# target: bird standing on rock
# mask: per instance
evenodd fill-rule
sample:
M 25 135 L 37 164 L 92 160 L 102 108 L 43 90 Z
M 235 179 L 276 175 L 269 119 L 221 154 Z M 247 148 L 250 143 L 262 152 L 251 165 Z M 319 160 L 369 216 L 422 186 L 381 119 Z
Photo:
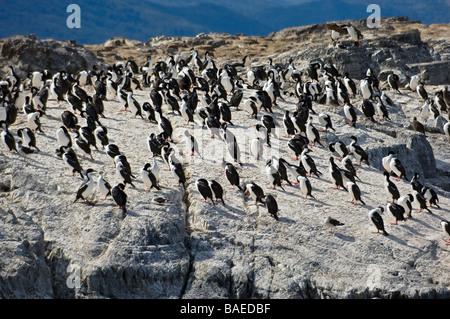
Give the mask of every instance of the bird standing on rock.
M 232 185 L 231 188 L 238 187 L 239 190 L 244 191 L 242 187 L 240 185 L 240 177 L 235 167 L 230 163 L 226 163 L 225 170 L 225 174 L 227 179 L 230 183 Z
M 390 211 L 395 218 L 396 219 L 394 223 L 390 223 L 393 225 L 398 225 L 398 221 L 406 221 L 405 216 L 404 218 L 405 209 L 401 205 L 394 203 L 388 203 L 386 209 L 386 210 Z
M 333 233 L 333 229 L 338 226 L 344 226 L 345 224 L 341 222 L 336 219 L 329 216 L 325 216 L 327 217 L 324 217 L 324 226 L 327 228 L 329 228 L 329 233 L 331 234 Z
M 105 197 L 100 199 L 105 201 L 108 195 L 111 196 L 111 190 L 112 188 L 110 184 L 104 179 L 103 174 L 104 174 L 102 170 L 99 174 L 97 181 L 97 185 L 99 192 Z
M 338 189 L 341 187 L 346 191 L 348 191 L 344 185 L 343 180 L 341 169 L 334 163 L 334 158 L 330 156 L 329 161 L 329 170 L 330 176 L 334 186 L 331 188 Z
M 350 154 L 354 156 L 359 163 L 358 162 L 358 166 L 362 164 L 362 160 L 366 162 L 368 166 L 370 166 L 369 162 L 369 158 L 367 154 L 363 148 L 359 145 L 357 144 L 357 140 L 358 141 L 356 136 L 349 136 L 352 141 L 348 147 L 349 153 Z
M 384 208 L 380 206 L 376 208 L 371 210 L 370 210 L 368 214 L 369 218 L 376 227 L 377 229 L 377 231 L 373 233 L 380 233 L 380 231 L 383 235 L 388 236 L 388 234 L 385 229 L 383 220 L 381 214 L 383 214 L 384 210 Z
M 206 202 L 209 198 L 214 206 L 213 194 L 212 190 L 210 187 L 210 185 L 207 180 L 203 178 L 200 178 L 196 180 L 195 184 L 197 189 L 202 196 L 203 198 L 202 202 Z
M 114 186 L 111 192 L 113 198 L 119 209 L 122 209 L 122 212 L 125 213 L 127 212 L 127 207 L 126 209 L 127 201 L 128 197 L 126 193 L 124 192 L 125 186 L 123 183 L 119 183 L 118 185 Z
M 400 196 L 400 195 L 399 191 L 397 187 L 389 178 L 390 176 L 388 172 L 384 171 L 385 181 L 384 183 L 385 187 L 386 190 L 392 200 L 390 201 L 392 202 L 396 201 Z
M 305 197 L 305 199 L 309 196 L 314 199 L 316 198 L 312 195 L 312 186 L 310 180 L 305 176 L 298 175 L 297 178 L 300 189 L 302 193 Z
M 274 196 L 270 194 L 267 194 L 264 199 L 265 204 L 268 210 L 268 214 L 278 221 L 279 220 L 278 213 L 279 209 L 278 204 Z
M 413 117 L 413 127 L 414 131 L 421 133 L 425 135 L 425 128 L 423 124 L 417 120 L 417 117 Z
M 91 174 L 95 173 L 93 169 L 87 169 L 86 174 L 88 181 L 83 183 L 80 187 L 77 192 L 76 199 L 75 198 L 74 203 L 79 199 L 83 199 L 86 203 L 90 205 L 94 205 L 95 204 L 87 199 L 93 194 L 95 185 L 95 182 L 91 175 Z
M 351 203 L 355 205 L 357 201 L 359 201 L 364 205 L 366 205 L 364 201 L 361 198 L 361 191 L 359 187 L 356 183 L 348 181 L 347 184 L 348 189 L 351 195 L 352 195 L 352 199 Z
M 214 195 L 215 199 L 215 201 L 219 201 L 220 200 L 225 206 L 225 203 L 223 197 L 223 189 L 222 187 L 217 181 L 213 180 L 209 180 L 208 182 L 211 189 Z
M 308 177 L 314 174 L 318 177 L 322 174 L 317 168 L 315 162 L 312 157 L 307 154 L 312 151 L 306 147 L 302 152 L 300 157 L 300 161 L 303 166 L 304 167 Z
M 449 238 L 442 238 L 446 243 L 446 245 L 450 245 L 450 227 L 450 223 L 446 220 L 441 220 L 440 224 L 443 232 L 446 237 L 449 237 Z

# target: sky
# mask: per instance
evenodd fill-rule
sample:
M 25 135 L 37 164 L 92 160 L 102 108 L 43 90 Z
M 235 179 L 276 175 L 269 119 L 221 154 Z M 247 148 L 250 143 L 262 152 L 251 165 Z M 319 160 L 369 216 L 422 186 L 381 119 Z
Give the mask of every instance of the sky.
M 14 1 L 0 0 L 0 38 L 21 35 L 35 34 L 40 38 L 52 38 L 58 40 L 75 40 L 81 44 L 100 44 L 113 37 L 119 36 L 144 42 L 155 36 L 194 36 L 200 33 L 223 32 L 231 34 L 264 35 L 289 27 L 313 24 L 349 19 L 365 19 L 373 12 L 367 12 L 367 5 L 372 4 L 379 5 L 381 17 L 407 16 L 412 20 L 419 20 L 426 24 L 437 23 L 449 23 L 450 0 L 421 1 L 399 0 L 267 0 L 229 0 L 225 1 L 209 0 L 167 0 L 163 1 L 149 0 L 134 1 L 104 0 L 93 1 L 89 0 L 26 0 Z M 75 9 L 68 5 L 76 4 Z

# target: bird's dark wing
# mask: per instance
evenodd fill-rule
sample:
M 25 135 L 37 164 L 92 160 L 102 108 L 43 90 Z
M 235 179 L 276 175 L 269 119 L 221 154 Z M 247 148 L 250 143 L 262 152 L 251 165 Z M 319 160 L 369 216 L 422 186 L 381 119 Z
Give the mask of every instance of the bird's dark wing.
M 327 29 L 336 31 L 337 32 L 344 35 L 344 34 L 348 34 L 348 32 L 346 28 L 341 28 L 343 27 L 339 26 L 335 23 L 327 23 L 326 25 Z

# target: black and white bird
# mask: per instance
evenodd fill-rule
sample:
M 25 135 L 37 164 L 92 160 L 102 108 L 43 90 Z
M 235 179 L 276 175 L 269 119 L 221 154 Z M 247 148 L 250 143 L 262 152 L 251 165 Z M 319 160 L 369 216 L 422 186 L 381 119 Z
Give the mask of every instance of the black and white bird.
M 361 80 L 360 83 L 360 89 L 363 99 L 371 99 L 373 96 L 373 90 L 371 77 L 367 76 L 366 77 L 366 78 Z
M 390 160 L 389 164 L 392 173 L 394 173 L 397 177 L 397 179 L 395 180 L 400 181 L 403 177 L 406 181 L 407 179 L 405 169 L 403 165 L 399 159 L 395 157 L 394 157 Z
M 262 159 L 261 158 L 263 153 L 263 146 L 260 138 L 259 137 L 255 137 L 257 138 L 252 139 L 250 147 L 250 151 L 254 159 L 258 161 Z
M 172 140 L 173 128 L 172 124 L 169 119 L 162 115 L 162 111 L 160 107 L 155 109 L 155 115 L 157 123 L 158 121 L 158 126 L 159 132 L 163 132 L 167 135 L 168 139 L 168 140 Z
M 33 113 L 37 111 L 31 103 L 30 105 L 30 98 L 31 97 L 27 96 L 25 97 L 25 101 L 22 107 L 22 110 L 24 114 L 29 114 Z
M 279 216 L 278 215 L 279 209 L 278 204 L 274 196 L 270 194 L 266 194 L 264 198 L 264 202 L 268 210 L 268 214 L 278 221 L 279 220 Z
M 357 174 L 357 170 L 354 166 L 352 161 L 351 160 L 350 155 L 348 155 L 344 157 L 341 162 L 346 171 L 347 171 L 356 179 L 361 180 Z
M 327 132 L 329 128 L 330 129 L 334 131 L 336 130 L 333 127 L 332 121 L 330 116 L 327 114 L 323 113 L 319 113 L 318 118 L 319 123 L 324 127 L 322 130 L 323 132 Z
M 332 234 L 334 228 L 340 226 L 344 226 L 345 224 L 336 219 L 329 216 L 324 216 L 324 226 L 329 229 L 329 233 Z
M 40 118 L 43 114 L 44 113 L 40 110 L 37 111 L 29 114 L 27 114 L 27 122 L 28 126 L 33 132 L 37 132 L 38 131 L 42 133 L 43 133 L 42 126 L 40 119 Z
M 24 145 L 22 140 L 20 139 L 16 142 L 16 146 L 17 152 L 18 154 L 25 157 L 29 155 L 29 154 L 33 154 L 35 151 L 35 150 Z
M 297 178 L 298 183 L 301 191 L 302 193 L 305 197 L 305 199 L 309 196 L 314 199 L 316 198 L 312 195 L 312 186 L 310 180 L 305 176 L 298 175 Z
M 381 215 L 382 215 L 384 211 L 384 207 L 379 206 L 379 207 L 373 209 L 369 211 L 368 215 L 370 219 L 377 229 L 377 231 L 373 233 L 380 233 L 380 231 L 383 235 L 388 236 L 388 234 L 385 229 L 383 219 Z
M 394 152 L 390 150 L 387 155 L 382 158 L 381 162 L 383 167 L 386 172 L 391 173 L 392 170 L 390 164 L 391 161 L 394 157 Z
M 409 89 L 412 91 L 416 91 L 417 87 L 420 82 L 420 76 L 418 75 L 414 75 L 410 78 L 409 85 Z
M 363 100 L 361 103 L 361 109 L 366 118 L 370 120 L 372 122 L 376 122 L 374 118 L 375 114 L 376 114 L 374 105 L 373 104 L 369 99 L 363 99 Z
M 344 85 L 346 86 L 347 90 L 350 94 L 351 96 L 355 97 L 357 92 L 357 88 L 355 82 L 349 77 L 349 73 L 347 72 L 345 72 L 344 77 Z
M 78 125 L 78 119 L 76 115 L 70 111 L 66 110 L 61 113 L 61 119 L 64 126 L 69 130 L 73 130 L 77 129 Z
M 108 131 L 108 130 L 105 126 L 101 125 L 95 128 L 94 133 L 95 137 L 99 140 L 101 144 L 103 149 L 109 144 Z
M 302 152 L 300 157 L 300 161 L 304 168 L 307 173 L 308 178 L 309 177 L 313 174 L 320 178 L 320 176 L 322 173 L 318 170 L 314 160 L 308 153 L 312 151 L 308 148 L 305 148 Z
M 358 45 L 362 47 L 360 40 L 364 38 L 364 37 L 360 30 L 353 25 L 349 23 L 341 25 L 339 25 L 335 23 L 327 23 L 326 26 L 328 29 L 337 32 L 342 35 L 348 35 L 354 43 L 355 46 L 359 46 Z
M 126 207 L 128 199 L 128 195 L 124 192 L 125 186 L 123 183 L 119 183 L 119 184 L 113 187 L 111 191 L 112 196 L 119 209 L 122 209 L 123 214 L 127 213 L 127 209 Z
M 225 206 L 224 198 L 223 200 L 223 194 L 224 192 L 222 186 L 215 180 L 208 180 L 209 185 L 214 195 L 215 202 L 220 200 Z
M 389 86 L 392 90 L 398 92 L 396 93 L 401 93 L 399 90 L 399 83 L 400 79 L 398 75 L 394 73 L 390 74 L 389 74 L 387 78 L 387 82 Z
M 227 127 L 227 125 L 225 122 L 223 129 L 224 139 L 227 146 L 228 152 L 235 162 L 239 164 L 240 165 L 242 165 L 241 160 L 241 153 L 239 145 L 235 136 Z
M 402 206 L 404 208 L 406 216 L 406 218 L 412 218 L 412 203 L 414 200 L 414 198 L 412 194 L 408 194 L 403 196 L 402 196 L 397 200 L 397 204 Z
M 29 148 L 33 148 L 37 150 L 37 151 L 41 151 L 40 150 L 36 145 L 36 137 L 32 130 L 31 130 L 27 127 L 25 128 L 21 128 L 17 130 L 17 135 L 22 139 L 23 143 L 23 145 Z
M 312 123 L 312 117 L 310 117 L 306 124 L 306 135 L 310 142 L 310 145 L 315 145 L 315 143 L 316 143 L 323 147 L 323 146 L 320 142 L 320 135 L 318 130 Z
M 83 170 L 80 164 L 77 156 L 74 150 L 70 147 L 61 146 L 62 156 L 63 161 L 69 166 L 72 168 L 72 176 L 74 176 L 75 172 L 78 172 L 82 178 L 84 178 L 83 171 Z
M 130 170 L 127 166 L 127 164 L 120 160 L 119 160 L 117 161 L 116 162 L 116 171 L 118 176 L 119 176 L 123 179 L 122 184 L 127 185 L 125 184 L 129 184 L 133 187 L 135 187 L 134 183 L 132 181 L 132 174 Z M 115 157 L 118 158 L 118 157 L 119 156 Z
M 255 127 L 256 133 L 256 137 L 260 138 L 261 143 L 264 144 L 264 142 L 266 143 L 268 147 L 271 147 L 271 143 L 270 140 L 271 136 L 269 133 L 267 128 L 261 124 L 256 124 Z
M 209 198 L 214 206 L 214 203 L 212 190 L 207 180 L 203 178 L 200 178 L 196 180 L 195 184 L 197 189 L 203 198 L 203 200 L 201 201 L 206 202 Z
M 217 116 L 215 116 L 209 115 L 206 119 L 205 121 L 206 125 L 210 132 L 211 138 L 215 138 L 218 135 L 220 139 L 220 137 L 219 133 L 221 128 L 221 124 Z
M 299 184 L 298 180 L 298 176 L 302 176 L 306 177 L 307 172 L 306 171 L 301 163 L 300 164 L 299 166 L 292 164 L 288 163 L 285 159 L 281 158 L 279 158 L 280 167 L 282 164 L 286 169 L 288 171 L 294 176 L 294 178 L 292 182 L 293 183 L 298 186 Z
M 183 134 L 184 136 L 184 140 L 186 144 L 186 147 L 190 155 L 191 156 L 195 156 L 193 155 L 198 154 L 201 158 L 201 154 L 199 152 L 199 148 L 198 143 L 194 136 L 190 134 L 188 130 L 185 130 Z
M 260 186 L 253 182 L 250 182 L 246 184 L 245 193 L 250 196 L 254 200 L 254 204 L 249 204 L 252 205 L 257 205 L 258 203 L 259 202 L 265 205 L 265 204 L 264 200 L 265 196 L 263 189 Z
M 142 111 L 145 112 L 146 118 L 146 122 L 149 123 L 155 123 L 157 124 L 155 112 L 155 110 L 150 103 L 146 101 L 142 105 Z
M 284 190 L 281 183 L 281 178 L 280 173 L 279 173 L 277 168 L 273 165 L 273 162 L 270 158 L 266 163 L 265 168 L 266 174 L 269 181 L 269 188 L 272 189 L 276 189 L 276 187 L 279 187 Z
M 234 166 L 230 163 L 226 163 L 225 166 L 225 175 L 230 184 L 232 185 L 231 187 L 233 190 L 236 186 L 239 190 L 244 191 L 240 184 L 240 178 L 239 174 Z
M 383 97 L 382 99 L 383 93 L 380 97 L 380 95 L 375 95 L 375 99 L 377 100 L 376 105 L 376 111 L 380 117 L 382 121 L 386 120 L 390 121 L 389 112 L 386 106 L 383 101 Z M 385 94 L 384 96 L 386 96 Z
M 94 202 L 90 201 L 89 202 L 89 197 L 94 193 L 95 187 L 95 181 L 92 176 L 92 175 L 95 171 L 90 168 L 86 170 L 86 175 L 88 180 L 81 185 L 78 190 L 75 198 L 74 203 L 80 199 L 84 200 L 86 204 L 93 205 L 94 205 Z
M 112 158 L 113 160 L 117 157 L 115 156 L 121 155 L 121 153 L 119 147 L 115 144 L 108 144 L 105 150 L 108 156 Z M 114 160 L 114 166 L 112 167 L 115 167 L 115 162 Z
M 161 156 L 161 153 L 162 147 L 166 145 L 165 142 L 161 143 L 157 138 L 156 134 L 152 132 L 148 137 L 147 140 L 147 145 L 150 152 L 151 152 L 153 158 L 154 157 Z
M 333 187 L 332 188 L 336 189 L 340 189 L 341 187 L 346 191 L 348 192 L 344 184 L 342 172 L 341 170 L 334 161 L 334 157 L 330 157 L 329 160 L 329 171 L 332 183 L 333 183 Z
M 141 169 L 140 174 L 142 180 L 147 189 L 144 191 L 149 192 L 152 188 L 156 188 L 157 190 L 161 190 L 161 189 L 158 184 L 157 178 L 151 170 L 151 165 L 150 163 L 146 163 Z
M 142 108 L 140 104 L 133 96 L 133 92 L 128 92 L 127 95 L 127 109 L 130 110 L 133 115 L 132 118 L 137 118 L 135 117 L 140 116 L 143 120 L 144 118 L 142 114 Z
M 80 98 L 73 94 L 71 90 L 67 91 L 66 100 L 72 108 L 74 114 L 78 113 L 77 112 L 77 111 L 81 112 L 83 109 L 83 102 Z
M 93 147 L 97 150 L 98 150 L 96 137 L 95 136 L 92 130 L 89 126 L 84 126 L 79 129 L 81 135 L 89 145 Z
M 432 213 L 432 212 L 427 206 L 426 200 L 422 194 L 420 192 L 413 190 L 412 194 L 414 197 L 414 202 L 419 204 L 419 210 L 416 212 L 422 212 L 425 208 L 428 212 Z
M 425 88 L 423 82 L 419 82 L 419 83 L 416 88 L 416 91 L 421 98 L 425 101 L 428 99 L 428 93 Z
M 347 181 L 347 186 L 348 190 L 352 197 L 352 199 L 351 203 L 354 204 L 356 204 L 358 200 L 359 201 L 364 205 L 366 205 L 366 203 L 362 200 L 361 195 L 361 191 L 359 187 L 356 183 L 349 181 Z
M 398 225 L 398 221 L 406 221 L 406 219 L 404 215 L 405 214 L 405 210 L 404 207 L 396 203 L 388 203 L 386 206 L 386 211 L 388 211 L 392 213 L 392 214 L 395 218 L 395 222 L 390 224 L 394 225 Z
M 271 135 L 273 130 L 276 128 L 276 124 L 274 118 L 270 115 L 266 114 L 261 117 L 261 124 L 265 127 L 266 127 L 268 134 Z
M 75 133 L 75 135 L 74 139 L 77 149 L 83 154 L 82 158 L 83 157 L 86 155 L 90 156 L 90 157 L 93 161 L 94 159 L 92 155 L 92 151 L 90 145 L 81 135 L 78 130 L 73 132 Z
M 295 158 L 292 159 L 297 161 L 299 157 L 302 153 L 305 147 L 307 147 L 309 140 L 305 137 L 304 137 L 299 134 L 295 134 L 288 142 L 288 146 L 295 154 Z
M 291 118 L 288 110 L 286 110 L 283 119 L 283 125 L 286 131 L 286 136 L 284 137 L 290 137 L 295 134 L 295 128 Z
M 393 100 L 389 97 L 385 91 L 383 91 L 382 91 L 380 96 L 379 94 L 380 100 L 381 102 L 382 100 L 382 103 L 390 107 L 396 106 Z
M 173 175 L 176 179 L 179 187 L 181 185 L 185 190 L 186 188 L 186 178 L 184 170 L 182 165 L 178 160 L 174 160 L 173 154 L 172 152 L 169 156 L 169 161 L 170 169 Z
M 292 184 L 288 177 L 287 171 L 288 169 L 284 160 L 280 158 L 276 158 L 274 155 L 272 158 L 272 163 L 273 165 L 277 170 L 280 176 L 281 181 L 282 183 L 285 182 L 289 184 L 289 185 L 293 185 Z
M 243 110 L 247 112 L 249 114 L 249 118 L 257 118 L 258 110 L 256 103 L 255 98 L 250 97 L 246 99 L 245 99 L 243 103 Z
M 355 109 L 352 104 L 346 102 L 343 108 L 344 110 L 344 114 L 348 125 L 351 126 L 355 127 L 357 120 L 357 115 Z
M 222 121 L 230 125 L 234 126 L 235 125 L 231 122 L 232 118 L 232 114 L 230 108 L 228 104 L 223 102 L 219 102 L 219 108 L 221 115 L 221 117 Z
M 446 242 L 446 245 L 450 245 L 450 223 L 446 220 L 441 220 L 440 223 L 442 231 L 443 232 L 445 237 L 441 238 Z M 449 238 L 446 238 L 447 237 Z
M 421 190 L 421 192 L 424 198 L 428 201 L 429 205 L 429 207 L 432 207 L 433 205 L 439 208 L 440 208 L 439 204 L 438 206 L 439 198 L 435 190 L 434 189 L 427 186 L 424 186 Z
M 329 149 L 332 153 L 336 153 L 339 155 L 339 159 L 340 161 L 349 154 L 347 146 L 341 141 L 338 140 L 338 141 L 330 143 L 329 144 Z
M 104 197 L 100 199 L 102 200 L 106 200 L 107 196 L 111 196 L 112 195 L 111 190 L 112 188 L 108 181 L 105 180 L 103 171 L 98 172 L 97 185 L 98 190 L 103 196 Z
M 383 173 L 385 177 L 384 185 L 389 197 L 390 198 L 391 198 L 390 202 L 394 202 L 400 198 L 400 193 L 397 187 L 390 179 L 390 175 L 388 172 L 384 171 L 384 173 Z
M 349 153 L 350 154 L 358 161 L 358 165 L 361 165 L 363 161 L 367 163 L 368 166 L 370 166 L 369 162 L 369 158 L 365 150 L 358 144 L 357 143 L 358 141 L 356 136 L 349 136 L 352 141 L 349 145 L 348 147 Z

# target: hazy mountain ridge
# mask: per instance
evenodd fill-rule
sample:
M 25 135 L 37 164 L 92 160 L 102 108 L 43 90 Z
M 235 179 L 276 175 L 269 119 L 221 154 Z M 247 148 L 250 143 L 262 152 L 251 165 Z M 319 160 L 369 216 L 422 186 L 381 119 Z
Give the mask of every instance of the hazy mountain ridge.
M 66 13 L 67 6 L 73 2 L 68 0 L 55 2 L 46 0 L 36 1 L 27 1 L 2 3 L 3 9 L 0 13 L 0 20 L 4 22 L 0 34 L 0 39 L 18 34 L 25 35 L 34 33 L 41 38 L 53 38 L 57 40 L 75 40 L 84 44 L 95 44 L 102 43 L 111 37 L 120 36 L 141 41 L 145 41 L 152 37 L 160 35 L 171 36 L 194 36 L 199 33 L 224 32 L 231 34 L 264 35 L 287 27 L 320 23 L 333 20 L 362 19 L 370 16 L 366 9 L 370 1 L 307 1 L 300 4 L 296 1 L 285 1 L 281 3 L 274 1 L 232 1 L 225 4 L 216 1 L 206 0 L 191 1 L 180 4 L 175 1 L 167 4 L 154 1 L 126 2 L 116 1 L 92 1 L 82 0 L 76 2 L 81 7 L 81 29 L 69 29 L 66 25 L 66 20 L 70 13 Z M 412 21 L 418 19 L 427 24 L 434 23 L 448 23 L 448 3 L 442 0 L 426 4 L 402 2 L 380 1 L 381 16 L 409 16 Z

